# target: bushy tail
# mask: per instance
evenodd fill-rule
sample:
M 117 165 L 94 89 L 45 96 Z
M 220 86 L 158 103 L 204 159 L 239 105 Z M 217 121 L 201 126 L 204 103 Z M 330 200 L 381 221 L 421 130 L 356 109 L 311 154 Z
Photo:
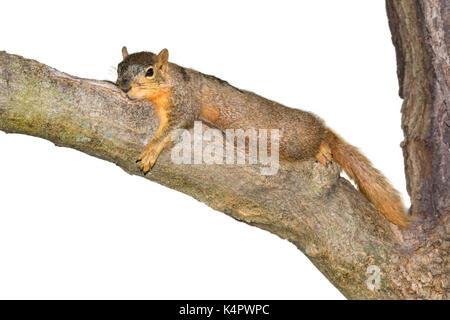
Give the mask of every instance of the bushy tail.
M 370 162 L 363 154 L 359 152 L 357 148 L 347 143 L 332 131 L 328 129 L 327 138 L 328 142 L 333 158 L 347 174 L 350 178 L 354 180 L 360 190 L 366 197 L 377 209 L 381 213 L 390 221 L 395 224 L 406 228 L 410 224 L 410 219 L 406 211 L 398 192 L 394 188 L 383 174 L 373 167 Z

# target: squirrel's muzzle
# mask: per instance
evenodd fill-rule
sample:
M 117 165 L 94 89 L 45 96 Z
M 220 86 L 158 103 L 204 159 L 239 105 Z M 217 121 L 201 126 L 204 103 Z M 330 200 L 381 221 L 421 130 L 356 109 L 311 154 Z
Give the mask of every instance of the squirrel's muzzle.
M 129 92 L 131 88 L 130 86 L 120 86 L 120 89 L 125 93 Z
M 116 85 L 125 93 L 126 93 L 131 90 L 130 80 L 124 77 L 118 77 L 117 82 L 116 80 Z

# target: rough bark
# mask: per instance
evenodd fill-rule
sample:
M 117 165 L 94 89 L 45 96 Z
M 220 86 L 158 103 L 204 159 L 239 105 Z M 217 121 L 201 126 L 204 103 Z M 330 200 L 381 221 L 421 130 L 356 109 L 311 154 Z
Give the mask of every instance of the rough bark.
M 433 155 L 440 150 L 435 144 L 424 159 L 419 144 L 411 146 L 417 140 L 408 140 L 409 131 L 405 131 L 406 136 L 405 151 L 409 188 L 413 198 L 421 192 L 428 196 L 422 198 L 438 209 L 430 208 L 413 199 L 413 206 L 425 219 L 409 230 L 401 230 L 388 222 L 374 208 L 348 181 L 340 177 L 338 167 L 332 164 L 326 167 L 312 161 L 294 163 L 281 161 L 278 174 L 271 176 L 261 176 L 259 167 L 251 165 L 176 165 L 170 159 L 170 149 L 163 152 L 153 170 L 145 178 L 185 193 L 236 219 L 269 231 L 293 242 L 346 297 L 354 299 L 449 298 L 449 253 L 450 249 L 448 209 L 448 189 L 426 189 L 420 175 L 428 162 L 432 161 L 427 179 L 437 179 L 438 184 L 449 179 L 433 170 L 443 170 L 448 173 L 448 163 L 442 162 L 443 154 Z M 152 105 L 141 102 L 131 102 L 123 97 L 115 86 L 110 83 L 73 77 L 32 60 L 0 52 L 0 130 L 10 133 L 20 133 L 45 138 L 60 146 L 75 148 L 86 153 L 115 163 L 129 173 L 141 175 L 135 160 L 157 126 Z M 440 96 L 431 89 L 437 88 L 437 76 L 423 81 L 424 73 L 420 73 L 414 83 L 429 84 L 416 92 L 423 99 L 415 98 L 413 105 L 423 108 L 427 98 L 429 114 L 439 115 L 439 97 L 449 98 L 442 87 Z M 395 42 L 402 44 L 405 40 L 399 30 L 403 28 L 402 14 L 408 16 L 412 13 L 401 13 L 393 3 L 387 3 Z M 378 289 L 367 285 L 371 265 L 379 267 L 381 283 Z M 417 117 L 415 124 L 424 127 L 437 118 Z M 432 135 L 432 144 L 446 143 L 444 133 Z M 401 74 L 407 75 L 414 66 L 410 62 L 399 68 Z M 402 80 L 403 93 L 412 96 L 411 85 L 404 89 L 409 81 Z M 399 61 L 409 61 L 402 46 Z M 429 53 L 424 46 L 422 60 L 429 59 Z
M 411 197 L 411 209 L 415 215 L 419 215 L 426 219 L 421 227 L 429 231 L 449 215 L 450 207 L 450 167 L 449 163 L 450 155 L 450 103 L 449 99 L 450 67 L 449 49 L 450 37 L 450 4 L 449 0 L 415 1 L 411 0 L 393 1 L 387 0 L 387 11 L 397 58 L 400 97 L 404 99 L 402 110 L 402 126 L 405 138 L 402 144 L 405 163 L 408 193 Z

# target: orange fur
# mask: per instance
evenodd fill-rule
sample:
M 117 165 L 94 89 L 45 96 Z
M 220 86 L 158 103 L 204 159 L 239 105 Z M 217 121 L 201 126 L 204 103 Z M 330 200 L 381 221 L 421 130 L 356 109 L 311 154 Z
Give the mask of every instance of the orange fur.
M 208 105 L 204 105 L 201 110 L 200 117 L 200 119 L 208 123 L 213 124 L 218 118 L 220 114 L 220 112 L 218 108 L 214 106 Z
M 328 143 L 329 142 L 323 141 L 319 148 L 319 152 L 316 154 L 316 158 L 319 162 L 321 164 L 324 166 L 328 164 L 332 159 L 332 155 L 330 147 Z
M 148 172 L 154 165 L 159 155 L 162 151 L 171 141 L 170 137 L 164 135 L 169 122 L 170 97 L 171 93 L 170 91 L 164 91 L 160 90 L 160 91 L 153 95 L 151 99 L 153 103 L 155 108 L 155 112 L 160 121 L 159 127 L 154 136 L 141 154 L 138 159 L 141 161 L 140 167 L 144 172 Z
M 409 225 L 411 220 L 407 214 L 399 194 L 382 174 L 372 166 L 369 160 L 353 146 L 348 144 L 333 132 L 329 129 L 326 138 L 331 150 L 333 158 L 357 185 L 359 189 L 366 197 L 377 209 L 381 213 L 391 222 L 400 226 L 405 227 Z

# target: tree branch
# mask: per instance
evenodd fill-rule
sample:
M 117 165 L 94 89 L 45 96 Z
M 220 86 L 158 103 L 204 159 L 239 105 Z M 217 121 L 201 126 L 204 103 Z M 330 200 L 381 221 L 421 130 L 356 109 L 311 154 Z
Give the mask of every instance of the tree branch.
M 324 167 L 312 161 L 295 163 L 280 161 L 280 169 L 275 176 L 262 176 L 258 167 L 251 165 L 176 165 L 170 161 L 170 150 L 165 150 L 161 155 L 156 165 L 145 178 L 185 193 L 236 219 L 269 231 L 294 243 L 346 297 L 368 299 L 417 297 L 421 296 L 441 298 L 445 296 L 445 283 L 434 284 L 435 277 L 423 279 L 423 270 L 416 268 L 417 231 L 402 231 L 385 220 L 363 196 L 347 181 L 339 176 L 339 168 L 335 165 Z M 157 122 L 153 115 L 152 105 L 144 102 L 131 102 L 123 97 L 115 86 L 110 83 L 73 77 L 32 60 L 0 52 L 0 130 L 10 133 L 22 133 L 47 139 L 59 146 L 74 148 L 91 155 L 115 163 L 130 174 L 141 175 L 135 160 L 156 129 Z M 370 290 L 366 282 L 368 278 L 367 268 L 374 264 L 381 272 L 380 288 Z M 427 246 L 418 258 L 437 259 L 442 252 L 430 251 Z M 443 268 L 435 267 L 444 278 Z

